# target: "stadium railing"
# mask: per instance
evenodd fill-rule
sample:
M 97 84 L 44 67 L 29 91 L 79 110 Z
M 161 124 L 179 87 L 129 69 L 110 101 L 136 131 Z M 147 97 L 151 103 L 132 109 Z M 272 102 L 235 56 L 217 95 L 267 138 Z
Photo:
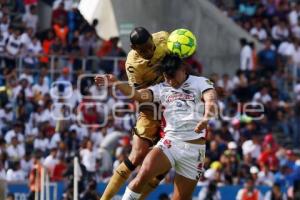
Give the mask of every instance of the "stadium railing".
M 68 55 L 46 55 L 32 56 L 27 54 L 25 55 L 21 55 L 14 58 L 16 62 L 16 68 L 19 75 L 23 72 L 26 66 L 30 66 L 29 67 L 33 73 L 38 73 L 40 70 L 43 63 L 39 61 L 41 57 L 48 58 L 48 62 L 43 64 L 49 67 L 49 73 L 52 81 L 54 80 L 55 76 L 61 74 L 61 70 L 65 67 L 69 67 L 71 73 L 75 72 L 72 65 L 74 60 L 80 61 L 80 67 L 76 70 L 81 70 L 85 73 L 98 72 L 104 71 L 102 65 L 103 61 L 112 61 L 112 72 L 117 75 L 120 73 L 120 68 L 123 65 L 119 62 L 124 62 L 126 58 L 124 57 L 108 57 L 88 56 L 76 57 Z M 32 58 L 38 60 L 35 66 L 26 64 L 25 59 L 27 58 Z M 0 63 L 0 66 L 5 67 L 5 63 L 2 59 L 2 63 Z M 0 55 L 0 57 L 5 58 L 5 55 Z

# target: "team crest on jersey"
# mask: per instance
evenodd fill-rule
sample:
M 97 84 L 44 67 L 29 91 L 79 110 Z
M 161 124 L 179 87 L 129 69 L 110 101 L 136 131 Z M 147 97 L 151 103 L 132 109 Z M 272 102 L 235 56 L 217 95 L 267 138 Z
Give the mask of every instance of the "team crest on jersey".
M 167 139 L 166 138 L 163 142 L 164 146 L 166 146 L 168 148 L 172 147 L 171 146 L 171 141 Z
M 206 83 L 210 85 L 214 85 L 214 84 L 211 80 L 207 79 L 206 78 Z

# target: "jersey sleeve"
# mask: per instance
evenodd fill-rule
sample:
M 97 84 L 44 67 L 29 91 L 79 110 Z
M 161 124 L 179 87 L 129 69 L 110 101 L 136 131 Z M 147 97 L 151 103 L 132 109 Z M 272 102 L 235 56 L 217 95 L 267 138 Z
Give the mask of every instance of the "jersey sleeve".
M 132 63 L 127 61 L 126 64 L 126 72 L 128 79 L 128 83 L 132 86 L 133 86 L 138 89 L 139 89 L 139 87 L 143 81 L 142 81 L 140 73 L 137 66 L 135 65 L 137 64 Z
M 206 90 L 210 89 L 214 89 L 214 85 L 213 82 L 208 79 L 204 77 L 197 77 L 198 81 L 197 79 L 197 84 L 199 92 L 202 95 Z
M 160 85 L 158 84 L 151 86 L 148 88 L 152 93 L 153 98 L 153 102 L 160 102 Z

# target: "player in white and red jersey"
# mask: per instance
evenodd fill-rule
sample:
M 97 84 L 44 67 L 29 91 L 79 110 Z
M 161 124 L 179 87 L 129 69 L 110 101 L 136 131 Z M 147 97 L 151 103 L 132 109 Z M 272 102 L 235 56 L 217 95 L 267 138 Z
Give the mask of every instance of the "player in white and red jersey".
M 174 166 L 176 173 L 174 183 L 175 187 L 174 192 L 173 199 L 185 200 L 190 199 L 200 175 L 203 171 L 203 167 L 205 155 L 205 135 L 204 131 L 210 118 L 216 116 L 217 108 L 217 96 L 212 83 L 207 78 L 188 75 L 184 63 L 178 56 L 168 55 L 163 60 L 161 66 L 165 82 L 137 91 L 128 85 L 117 81 L 113 75 L 106 75 L 109 84 L 113 84 L 126 95 L 130 95 L 134 91 L 132 98 L 140 102 L 158 102 L 164 107 L 163 116 L 166 121 L 166 125 L 164 129 L 165 135 L 150 152 L 146 157 L 138 174 L 134 180 L 129 184 L 123 197 L 123 200 L 135 200 L 139 199 L 144 186 L 154 177 L 167 171 Z M 100 84 L 105 81 L 103 75 L 96 77 L 96 83 Z

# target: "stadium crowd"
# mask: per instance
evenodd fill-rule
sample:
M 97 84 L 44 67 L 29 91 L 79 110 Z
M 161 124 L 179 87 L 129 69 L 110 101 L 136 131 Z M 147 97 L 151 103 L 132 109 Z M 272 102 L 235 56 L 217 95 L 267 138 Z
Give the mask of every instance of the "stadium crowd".
M 118 45 L 118 38 L 113 38 L 106 42 L 97 36 L 94 28 L 96 20 L 91 27 L 84 21 L 76 8 L 72 6 L 72 0 L 55 0 L 52 16 L 52 29 L 45 32 L 38 32 L 37 0 L 17 1 L 2 0 L 0 11 L 0 77 L 1 81 L 0 94 L 0 178 L 12 182 L 29 180 L 29 185 L 34 184 L 35 169 L 41 165 L 47 167 L 51 181 L 69 181 L 70 183 L 64 195 L 65 199 L 71 199 L 72 191 L 72 175 L 74 155 L 79 157 L 82 179 L 79 185 L 82 196 L 95 194 L 95 182 L 91 181 L 85 186 L 89 179 L 107 182 L 114 168 L 123 161 L 130 151 L 131 129 L 135 123 L 135 116 L 136 105 L 111 88 L 107 91 L 94 85 L 92 76 L 81 77 L 85 72 L 82 68 L 83 57 L 96 55 L 99 59 L 86 61 L 86 69 L 90 72 L 118 73 L 119 78 L 126 80 L 126 74 L 124 70 L 124 58 L 116 63 L 112 60 L 101 60 L 102 57 L 123 57 L 127 55 Z M 232 6 L 228 6 L 228 1 L 215 0 L 216 4 L 233 20 L 264 44 L 263 49 L 257 50 L 253 41 L 240 40 L 241 46 L 240 69 L 233 75 L 212 73 L 210 77 L 216 86 L 224 88 L 219 100 L 220 119 L 212 120 L 207 131 L 207 150 L 204 177 L 199 181 L 199 185 L 209 185 L 199 193 L 199 199 L 204 199 L 207 194 L 213 192 L 217 200 L 219 195 L 215 186 L 244 184 L 257 186 L 262 185 L 272 187 L 272 193 L 278 194 L 278 188 L 284 188 L 290 198 L 293 188 L 300 179 L 300 158 L 295 151 L 299 147 L 300 137 L 300 82 L 294 86 L 292 94 L 287 88 L 292 85 L 291 77 L 294 67 L 300 65 L 300 19 L 300 4 L 285 0 L 233 1 Z M 280 145 L 274 136 L 279 133 L 292 140 L 293 144 L 290 148 Z M 56 75 L 50 76 L 50 55 L 54 55 Z M 192 59 L 188 62 L 201 73 L 200 64 Z M 172 182 L 174 174 L 171 170 L 163 182 L 168 183 Z M 17 71 L 21 61 L 24 70 Z

